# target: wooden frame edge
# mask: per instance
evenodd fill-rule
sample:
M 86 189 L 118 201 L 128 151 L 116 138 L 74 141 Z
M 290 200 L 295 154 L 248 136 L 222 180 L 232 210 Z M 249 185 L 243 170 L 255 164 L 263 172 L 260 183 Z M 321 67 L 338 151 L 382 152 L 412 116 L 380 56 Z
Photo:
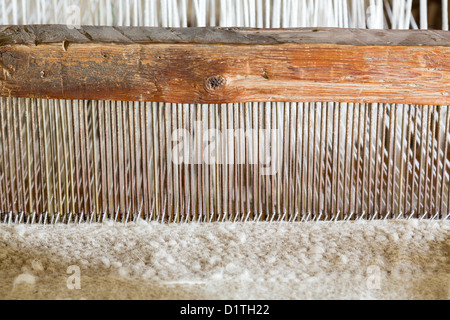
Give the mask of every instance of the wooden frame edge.
M 304 29 L 183 28 L 107 27 L 84 27 L 76 29 L 56 25 L 38 26 L 0 26 L 0 96 L 38 98 L 143 101 L 178 103 L 220 103 L 266 101 L 295 102 L 315 101 L 399 103 L 450 105 L 450 31 L 430 31 L 329 29 L 308 28 Z

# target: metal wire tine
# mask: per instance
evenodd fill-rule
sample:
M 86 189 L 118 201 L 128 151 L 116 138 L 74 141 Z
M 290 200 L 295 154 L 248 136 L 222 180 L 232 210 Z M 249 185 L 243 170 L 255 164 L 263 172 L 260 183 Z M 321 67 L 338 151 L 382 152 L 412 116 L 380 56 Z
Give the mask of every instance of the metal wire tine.
M 347 175 L 348 168 L 349 162 L 348 156 L 350 152 L 348 151 L 349 141 L 351 145 L 350 129 L 352 128 L 351 124 L 350 109 L 353 106 L 345 104 L 346 116 L 345 138 L 344 153 L 344 161 L 343 184 L 343 209 L 340 213 L 340 218 L 343 219 L 344 212 L 347 212 L 347 201 L 350 208 L 350 193 L 352 192 L 347 192 L 347 183 L 348 179 L 351 174 Z M 351 163 L 351 158 L 350 161 Z
M 63 179 L 64 189 L 64 201 L 65 207 L 63 211 L 62 210 L 63 217 L 70 212 L 69 203 L 69 171 L 71 167 L 68 166 L 68 155 L 66 135 L 66 124 L 62 119 L 67 119 L 68 115 L 64 111 L 65 100 L 59 100 L 57 104 L 59 108 L 61 129 L 62 149 L 64 169 L 64 175 Z M 31 191 L 31 186 L 30 189 Z
M 436 124 L 438 117 L 438 112 L 436 107 L 434 105 L 433 110 L 432 125 L 431 138 L 431 142 L 429 152 L 430 150 L 430 180 L 429 199 L 428 197 L 429 203 L 429 208 L 430 216 L 434 211 L 433 205 L 434 207 L 433 196 L 433 185 L 434 187 L 433 179 L 433 175 L 437 181 L 437 175 L 438 171 L 434 159 L 438 157 L 439 150 L 437 145 L 435 150 L 436 140 Z
M 291 205 L 292 203 L 292 191 L 291 184 L 292 186 L 291 175 L 291 170 L 293 166 L 291 159 L 292 151 L 291 153 L 292 141 L 292 133 L 291 126 L 292 128 L 291 103 L 284 103 L 284 117 L 283 122 L 285 125 L 285 136 L 284 134 L 285 142 L 285 157 L 282 162 L 283 166 L 284 166 L 283 175 L 282 193 L 285 195 L 284 200 L 282 207 L 283 212 L 286 213 L 288 210 L 291 215 L 292 211 Z
M 381 145 L 382 153 L 384 148 L 383 145 L 383 140 L 382 142 L 380 136 L 384 131 L 384 127 L 380 128 L 380 125 L 384 125 L 382 113 L 383 109 L 383 104 L 377 104 L 377 109 L 376 126 L 375 131 L 376 129 L 375 148 L 375 162 L 374 164 L 375 168 L 374 179 L 373 210 L 374 216 L 378 214 L 377 207 L 377 190 L 378 192 L 378 199 L 381 199 L 382 181 L 380 177 L 380 188 L 378 185 L 378 176 L 382 177 L 383 170 L 381 161 L 380 163 L 380 167 L 378 170 L 378 161 L 380 150 L 380 143 Z M 381 211 L 381 205 L 379 205 L 378 210 Z
M 406 116 L 408 119 L 406 123 L 406 136 L 404 141 L 406 141 L 405 162 L 405 169 L 404 167 L 405 175 L 404 200 L 403 206 L 404 210 L 404 214 L 407 215 L 408 213 L 407 207 L 408 201 L 408 178 L 409 166 L 410 160 L 409 162 L 410 154 L 411 138 L 412 116 L 412 106 L 408 104 L 408 114 L 407 112 Z M 411 207 L 410 210 L 411 212 Z
M 395 185 L 394 187 L 395 163 L 395 151 L 394 151 L 396 147 L 395 143 L 396 139 L 395 133 L 396 123 L 396 113 L 394 104 L 389 104 L 389 134 L 387 150 L 386 169 L 387 173 L 386 178 L 386 185 L 385 216 L 388 217 L 392 211 L 393 207 L 394 191 Z M 391 197 L 392 202 L 389 201 Z
M 434 107 L 433 106 L 429 106 L 429 115 L 427 123 L 428 123 L 427 146 L 426 151 L 427 149 L 426 156 L 425 176 L 424 203 L 424 207 L 426 208 L 427 198 L 427 194 L 429 201 L 428 210 L 425 208 L 426 212 L 431 212 L 431 190 L 429 195 L 428 193 L 428 182 L 429 166 L 429 162 L 431 166 L 432 164 L 432 159 L 433 155 L 430 151 L 433 145 L 433 136 L 435 131 L 434 128 L 434 123 L 433 126 L 433 130 L 432 127 L 432 116 L 434 111 Z M 432 188 L 432 172 L 430 175 L 430 191 Z
M 39 182 L 38 178 L 39 174 L 38 169 L 38 160 L 40 159 L 40 155 L 36 156 L 36 149 L 40 149 L 40 142 L 36 148 L 36 141 L 35 137 L 36 135 L 36 131 L 39 132 L 39 125 L 36 126 L 37 119 L 35 115 L 35 110 L 38 110 L 37 106 L 36 99 L 32 99 L 31 102 L 30 117 L 31 115 L 31 141 L 32 147 L 33 169 L 33 175 L 34 195 L 34 199 L 35 205 L 33 210 L 35 214 L 39 212 Z
M 444 204 L 444 182 L 448 159 L 448 139 L 450 124 L 449 126 L 450 118 L 450 111 L 449 106 L 446 106 L 447 116 L 445 128 L 444 133 L 444 150 L 442 168 L 442 172 L 441 177 L 442 175 L 441 192 L 441 203 L 440 205 L 441 217 L 443 217 L 445 211 L 443 206 Z M 449 194 L 450 190 L 450 174 L 446 173 L 449 177 L 447 185 L 447 211 L 449 211 L 448 200 L 449 202 L 450 196 Z
M 437 121 L 437 134 L 436 149 L 435 182 L 434 197 L 435 195 L 434 204 L 434 210 L 439 214 L 438 201 L 439 194 L 441 194 L 440 195 L 442 199 L 443 193 L 438 192 L 439 188 L 439 169 L 441 161 L 440 160 L 440 154 L 442 149 L 441 142 L 441 125 L 442 121 L 440 121 L 440 116 L 442 112 L 442 107 L 438 105 L 436 112 L 436 119 L 435 124 Z M 445 159 L 443 159 L 442 164 L 445 165 Z M 443 178 L 440 180 L 443 181 Z
M 93 102 L 91 105 L 91 110 L 92 132 L 92 149 L 93 171 L 93 177 L 94 191 L 93 195 L 94 199 L 94 207 L 92 211 L 92 215 L 93 219 L 97 219 L 97 215 L 100 213 L 99 208 L 100 208 L 99 201 L 99 185 L 98 176 L 97 149 L 97 145 L 96 141 L 97 135 L 97 119 L 95 112 L 96 109 L 99 114 L 98 102 Z M 98 131 L 99 137 L 100 135 L 100 131 Z
M 248 217 L 246 219 L 252 214 L 252 210 L 254 198 L 251 192 L 252 175 L 253 175 L 251 166 L 253 162 L 251 156 L 252 156 L 251 149 L 252 144 L 254 143 L 252 133 L 251 116 L 250 107 L 251 103 L 244 103 L 243 106 L 243 119 L 242 117 L 244 137 L 243 135 L 244 143 L 243 154 L 244 164 L 243 173 L 242 171 L 245 186 L 243 186 L 245 190 L 243 193 L 245 194 L 245 206 L 243 206 L 243 214 L 247 213 Z
M 253 196 L 252 200 L 253 208 L 252 207 L 253 213 L 252 217 L 254 221 L 257 217 L 261 206 L 260 191 L 260 185 L 261 181 L 259 175 L 259 152 L 258 148 L 259 144 L 258 139 L 259 139 L 258 134 L 258 119 L 259 103 L 253 102 L 251 105 L 251 109 L 249 117 L 252 125 L 251 126 L 253 130 L 253 134 L 251 137 L 251 142 L 249 150 L 249 159 L 251 159 L 251 170 L 253 178 L 252 185 Z M 219 129 L 220 133 L 224 131 Z
M 134 150 L 133 155 L 134 164 L 135 186 L 135 210 L 133 210 L 133 213 L 140 212 L 141 200 L 140 188 L 141 183 L 139 182 L 141 175 L 139 171 L 140 166 L 138 156 L 138 145 L 139 147 L 138 138 L 138 129 L 139 131 L 138 123 L 139 121 L 135 119 L 138 115 L 139 106 L 139 102 L 135 102 L 132 104 L 133 118 L 133 143 L 132 145 Z M 118 149 L 118 155 L 120 158 L 120 152 Z M 173 217 L 173 211 L 172 214 Z
M 299 111 L 301 111 L 302 116 L 297 118 L 297 130 L 299 130 L 301 138 L 300 157 L 296 162 L 298 164 L 300 172 L 300 179 L 298 183 L 299 187 L 298 211 L 300 220 L 306 213 L 306 207 L 307 197 L 306 193 L 307 189 L 307 174 L 304 173 L 307 167 L 308 159 L 306 151 L 309 144 L 307 135 L 308 133 L 308 127 L 309 105 L 308 103 L 299 103 Z
M 378 195 L 378 210 L 382 216 L 387 214 L 386 207 L 383 212 L 383 194 L 384 186 L 386 185 L 387 190 L 387 183 L 385 184 L 384 173 L 384 154 L 387 147 L 386 142 L 386 104 L 381 104 L 381 111 L 380 109 L 382 119 L 381 130 L 380 153 L 380 187 Z M 375 186 L 375 190 L 377 189 Z M 386 204 L 387 205 L 387 201 Z
M 368 144 L 364 149 L 367 149 L 368 153 L 367 155 L 368 157 L 366 165 L 367 165 L 367 200 L 365 208 L 369 217 L 370 217 L 371 213 L 371 208 L 370 201 L 371 203 L 372 170 L 372 141 L 373 137 L 372 132 L 372 125 L 373 109 L 374 103 L 367 104 L 367 114 L 366 112 L 367 117 L 365 122 L 366 126 L 366 131 L 365 129 L 364 134 L 368 133 L 368 138 L 369 139 L 364 138 L 364 145 L 368 139 Z M 364 159 L 365 162 L 365 156 Z
M 201 222 L 203 212 L 204 208 L 204 197 L 203 199 L 204 191 L 204 173 L 203 148 L 203 143 L 202 139 L 198 139 L 197 144 L 197 154 L 198 158 L 196 162 L 197 162 L 197 186 L 196 195 L 197 207 L 196 218 L 198 222 Z M 200 124 L 198 130 L 200 130 L 199 137 L 203 137 L 204 130 L 203 115 L 202 113 L 203 109 L 200 103 L 197 107 L 197 120 Z M 236 187 L 235 181 L 230 182 L 230 188 L 234 185 Z M 230 195 L 234 194 L 234 189 L 230 189 L 230 191 Z M 235 146 L 233 144 L 233 150 L 235 150 Z M 230 202 L 230 206 L 232 209 L 232 205 Z M 232 179 L 233 175 L 229 178 Z
M 243 113 L 242 108 L 242 103 L 240 103 L 235 105 L 234 110 L 234 119 L 235 147 L 235 182 L 236 212 L 237 219 L 242 222 L 242 216 L 245 212 L 244 203 L 245 199 L 244 190 L 244 180 L 243 173 L 244 165 L 242 161 L 245 157 L 245 140 L 243 144 L 242 138 L 245 139 L 245 136 L 241 136 L 243 128 L 243 121 L 242 117 Z M 206 214 L 208 214 L 208 209 L 206 209 Z
M 392 214 L 395 214 L 395 190 L 396 184 L 395 186 L 396 166 L 396 162 L 397 140 L 397 128 L 398 130 L 397 121 L 397 113 L 398 109 L 396 104 L 395 104 L 390 107 L 393 107 L 393 111 L 394 115 L 393 120 L 393 133 L 392 148 L 393 152 L 392 163 L 392 167 L 391 188 L 392 186 L 391 195 L 391 205 L 390 209 Z
M 357 108 L 358 104 L 350 104 L 350 108 L 352 109 L 353 117 L 351 129 L 351 137 L 350 144 L 351 148 L 350 157 L 350 181 L 349 208 L 349 212 L 353 213 L 356 209 L 356 205 L 357 205 L 356 201 L 357 197 L 356 198 L 357 191 L 353 192 L 353 186 L 355 185 L 354 178 L 357 173 L 358 172 L 354 172 L 354 165 L 355 161 L 358 161 L 357 154 L 358 147 L 357 147 L 355 139 L 355 134 L 358 135 L 359 133 L 358 126 L 359 126 L 358 122 L 357 111 L 358 109 L 358 117 L 360 112 L 360 108 Z M 356 176 L 356 180 L 359 178 Z M 353 202 L 353 207 L 352 205 Z
M 179 172 L 176 178 L 175 183 L 178 189 L 177 192 L 177 199 L 178 203 L 176 209 L 177 211 L 176 222 L 180 222 L 180 219 L 182 219 L 184 212 L 184 206 L 185 202 L 184 193 L 184 166 L 182 161 L 181 163 L 177 164 L 177 169 Z M 178 104 L 176 111 L 176 125 L 175 129 L 184 130 L 183 115 L 183 104 Z M 181 160 L 184 161 L 184 156 Z M 185 143 L 185 141 L 182 142 Z
M 134 120 L 133 103 L 131 102 L 126 103 L 127 107 L 128 119 L 128 140 L 129 162 L 129 167 L 128 171 L 129 175 L 129 181 L 130 203 L 130 207 L 125 209 L 127 213 L 131 212 L 135 212 L 137 206 L 136 201 L 137 195 L 135 186 L 136 182 L 135 181 L 137 178 L 134 173 L 135 172 L 134 167 L 135 167 L 134 162 L 133 148 L 134 142 Z
M 318 172 L 319 170 L 318 179 L 319 177 L 318 186 L 319 189 L 318 194 L 319 194 L 318 201 L 318 211 L 324 210 L 324 203 L 326 198 L 324 193 L 322 191 L 322 182 L 325 187 L 326 181 L 323 182 L 322 180 L 326 180 L 327 173 L 327 166 L 323 164 L 324 160 L 323 157 L 324 151 L 327 147 L 327 141 L 326 118 L 326 103 L 321 108 L 321 123 L 320 128 L 319 159 L 319 167 Z
M 0 211 L 2 221 L 17 223 L 101 222 L 108 218 L 125 223 L 141 219 L 166 223 L 229 221 L 348 221 L 358 219 L 430 219 L 443 218 L 450 207 L 450 179 L 448 164 L 450 117 L 448 106 L 431 106 L 321 102 L 297 103 L 260 102 L 199 105 L 139 102 L 0 98 Z M 187 130 L 191 137 L 182 143 L 186 149 L 182 164 L 172 160 L 173 134 L 176 129 Z M 275 174 L 264 175 L 270 163 L 272 169 L 281 158 Z M 221 132 L 220 137 L 212 136 L 213 129 Z M 280 135 L 273 141 L 274 132 Z
M 372 132 L 374 128 L 373 123 L 374 109 L 377 105 L 376 103 L 372 103 L 368 105 L 369 119 L 368 117 L 369 122 L 368 127 L 369 138 L 368 153 L 368 176 L 367 187 L 368 199 L 366 208 L 368 212 L 369 218 L 372 214 L 372 188 L 373 182 L 372 175 L 373 167 L 372 163 L 373 153 L 373 144 L 374 146 L 373 140 L 374 136 L 373 132 Z
M 6 158 L 7 151 L 6 150 L 5 142 L 4 119 L 4 111 L 6 108 L 6 98 L 0 97 L 0 125 L 1 143 L 0 145 L 2 157 L 2 171 L 3 169 L 2 176 L 2 187 L 1 185 L 2 191 L 2 195 L 0 200 L 2 204 L 1 209 L 2 212 L 7 212 L 10 208 L 9 200 L 9 196 L 7 180 L 7 173 L 8 175 L 7 164 L 8 162 Z M 3 204 L 3 200 L 6 202 Z
M 210 163 L 215 160 L 211 158 L 211 154 L 207 152 L 206 146 L 203 150 L 204 152 L 203 164 L 204 172 L 204 192 L 203 196 L 205 201 L 204 211 L 205 215 L 205 220 L 209 221 L 214 207 L 213 202 L 213 197 L 214 195 L 212 182 L 213 178 L 213 163 Z M 205 120 L 205 131 L 204 136 L 208 143 L 210 138 L 208 135 L 213 127 L 214 122 L 213 118 L 214 114 L 214 105 L 204 105 L 203 116 Z M 241 201 L 241 209 L 243 209 L 243 195 L 242 197 L 243 187 L 242 176 L 241 174 L 240 188 L 240 192 L 239 196 Z M 242 109 L 241 107 L 240 114 L 242 118 Z M 240 106 L 242 107 L 241 103 Z
M 83 213 L 89 212 L 87 205 L 87 189 L 85 160 L 85 156 L 86 148 L 82 145 L 84 145 L 84 115 L 83 108 L 84 104 L 82 100 L 76 101 L 77 109 L 77 113 L 78 129 L 77 133 L 78 141 L 78 149 L 75 155 L 76 155 L 77 161 L 79 161 L 80 167 L 81 169 L 79 173 L 82 174 L 78 178 L 80 182 L 81 188 L 82 196 L 80 199 L 80 203 L 82 200 L 82 206 L 78 209 Z M 75 142 L 77 140 L 75 137 Z
M 51 181 L 49 168 L 50 162 L 48 153 L 50 148 L 47 137 L 47 125 L 45 113 L 45 110 L 49 110 L 48 101 L 44 99 L 41 105 L 43 126 L 44 154 L 45 173 L 46 185 L 47 205 L 46 216 L 49 212 L 51 216 L 54 211 L 51 201 Z
M 307 163 L 306 167 L 307 173 L 306 177 L 305 190 L 306 197 L 305 206 L 305 212 L 311 212 L 313 208 L 312 209 L 313 197 L 313 192 L 311 188 L 312 180 L 314 176 L 312 171 L 314 161 L 312 159 L 312 150 L 313 142 L 312 144 L 314 134 L 313 127 L 314 110 L 315 106 L 311 103 L 312 104 L 308 104 L 308 124 L 307 128 L 308 138 L 307 151 L 306 149 L 307 155 Z
M 316 212 L 316 160 L 316 150 L 318 145 L 317 140 L 317 113 L 316 104 L 314 104 L 313 108 L 314 116 L 313 137 L 314 141 L 313 146 L 312 159 L 313 163 L 312 176 L 312 206 L 312 212 Z
M 19 171 L 21 180 L 20 181 L 21 185 L 22 197 L 22 205 L 20 209 L 21 214 L 26 211 L 28 195 L 27 194 L 25 179 L 26 172 L 24 168 L 24 161 L 23 159 L 26 154 L 23 149 L 24 142 L 23 141 L 23 132 L 22 128 L 23 114 L 26 113 L 26 108 L 25 101 L 22 97 L 16 100 L 17 106 L 18 122 L 17 120 L 18 126 L 18 138 L 16 142 L 18 141 L 18 151 L 17 155 L 19 164 Z
M 57 188 L 58 189 L 57 214 L 63 214 L 63 196 L 61 171 L 62 166 L 61 163 L 61 159 L 60 152 L 62 148 L 60 148 L 60 144 L 61 144 L 60 140 L 64 138 L 60 134 L 59 127 L 62 121 L 60 116 L 58 116 L 59 105 L 59 101 L 52 100 L 52 109 L 54 109 L 53 115 L 54 117 L 55 140 L 56 164 Z M 58 215 L 56 220 L 57 222 L 59 217 Z
M 155 179 L 155 177 L 152 178 L 149 168 L 150 161 L 151 157 L 148 152 L 149 146 L 149 135 L 148 133 L 149 123 L 148 115 L 149 103 L 143 101 L 140 106 L 141 116 L 140 115 L 141 139 L 142 167 L 143 177 L 143 193 L 145 208 L 144 218 L 147 222 L 151 212 L 153 204 L 152 199 L 151 181 Z
M 127 131 L 126 122 L 127 117 L 126 112 L 127 108 L 126 107 L 126 103 L 121 102 L 118 107 L 121 120 L 122 142 L 122 157 L 117 160 L 121 160 L 122 166 L 121 174 L 119 174 L 119 187 L 120 192 L 123 193 L 122 198 L 121 204 L 121 208 L 122 212 L 126 212 L 130 210 L 129 201 L 129 195 L 128 170 L 127 171 L 128 164 L 128 155 L 127 146 L 130 147 L 132 146 L 126 143 L 127 139 L 127 134 L 126 136 Z M 120 176 L 122 176 L 122 179 L 120 179 Z
M 362 197 L 359 197 L 360 192 L 359 191 L 360 170 L 361 150 L 361 139 L 363 128 L 363 106 L 360 104 L 358 104 L 359 114 L 358 114 L 357 139 L 356 141 L 357 147 L 356 168 L 355 173 L 356 177 L 355 196 L 355 201 L 354 199 L 355 206 L 355 210 L 357 213 L 358 197 L 360 200 L 360 211 L 362 211 Z
M 293 188 L 288 183 L 288 189 L 293 191 L 292 208 L 293 212 L 292 212 L 290 217 L 297 216 L 299 211 L 298 196 L 298 183 L 301 182 L 301 178 L 297 180 L 301 175 L 298 170 L 298 155 L 300 154 L 299 147 L 300 143 L 299 142 L 300 136 L 299 127 L 300 129 L 299 116 L 299 108 L 296 102 L 292 106 L 295 113 L 295 117 L 291 129 L 293 133 L 294 141 L 293 143 L 292 160 L 290 163 L 291 169 L 292 169 L 291 184 L 293 183 Z M 289 220 L 292 221 L 292 219 Z
M 110 106 L 111 108 L 110 122 L 111 130 L 111 161 L 112 159 L 111 170 L 112 174 L 111 176 L 113 192 L 112 193 L 112 206 L 113 212 L 116 216 L 115 220 L 119 219 L 124 216 L 125 212 L 120 205 L 120 191 L 119 187 L 120 179 L 120 160 L 119 137 L 120 136 L 119 121 L 118 119 L 119 115 L 120 103 L 116 101 L 112 101 Z M 129 145 L 131 150 L 132 145 L 131 141 Z
M 337 150 L 336 148 L 337 153 L 337 157 L 336 188 L 336 206 L 335 210 L 331 213 L 336 213 L 340 211 L 340 204 L 341 202 L 340 191 L 341 171 L 340 173 L 341 155 L 341 112 L 342 112 L 340 103 L 337 103 Z
M 256 173 L 255 173 L 257 181 L 256 185 L 257 187 L 257 205 L 255 208 L 255 213 L 258 217 L 260 219 L 263 210 L 262 187 L 262 183 L 263 183 L 261 175 L 262 175 L 261 168 L 261 164 L 262 160 L 260 155 L 261 139 L 260 141 L 261 136 L 259 128 L 262 128 L 261 123 L 262 125 L 262 112 L 259 110 L 263 108 L 263 103 L 255 103 L 253 107 L 257 110 L 254 110 L 255 122 L 255 129 L 258 129 L 257 138 L 255 149 L 255 153 L 257 158 L 256 160 L 257 162 Z
M 417 106 L 415 104 L 413 107 L 414 114 L 413 141 L 412 162 L 411 184 L 410 189 L 411 189 L 410 198 L 410 209 L 411 213 L 414 213 L 414 194 L 415 196 L 414 190 L 415 184 L 416 162 L 416 156 L 417 142 L 418 120 L 419 116 L 418 115 L 419 111 Z
M 12 157 L 14 156 L 10 142 L 11 141 L 10 134 L 11 131 L 10 126 L 11 120 L 10 116 L 11 102 L 11 98 L 7 98 L 6 101 L 6 135 L 8 154 L 9 175 L 10 197 L 10 204 L 11 206 L 9 210 L 12 212 L 17 212 L 18 210 L 16 205 L 16 201 L 14 181 L 13 164 L 15 163 Z
M 405 155 L 405 151 L 406 129 L 405 130 L 406 125 L 406 121 L 405 119 L 407 115 L 407 112 L 405 111 L 406 107 L 403 103 L 401 106 L 402 110 L 401 115 L 402 115 L 401 124 L 400 147 L 400 164 L 399 181 L 398 202 L 398 207 L 399 213 L 402 217 L 403 216 L 405 208 L 403 208 L 403 200 L 402 202 L 403 194 L 403 185 L 404 187 L 403 181 L 404 163 L 403 159 Z
M 71 101 L 71 106 L 72 132 L 71 136 L 72 138 L 73 152 L 73 156 L 70 156 L 71 160 L 73 159 L 75 166 L 75 179 L 71 182 L 72 188 L 72 193 L 74 196 L 74 190 L 76 190 L 76 208 L 73 212 L 77 218 L 77 213 L 80 213 L 82 210 L 81 199 L 80 190 L 81 192 L 80 175 L 80 171 L 78 157 L 77 138 L 76 140 L 77 134 L 77 125 L 76 127 L 77 119 L 76 115 L 78 113 L 75 109 L 78 101 Z M 74 202 L 74 208 L 75 206 L 75 200 L 71 200 Z
M 196 164 L 198 157 L 198 152 L 196 148 L 196 140 L 189 140 L 189 149 L 192 155 L 190 161 L 191 164 L 189 172 L 190 190 L 191 190 L 190 195 L 191 196 L 190 201 L 191 206 L 190 209 L 189 221 L 195 221 L 197 204 L 196 198 L 197 194 L 197 186 L 195 178 L 197 169 L 197 164 Z M 194 125 L 195 113 L 196 105 L 189 105 L 189 128 L 190 136 L 193 137 L 195 128 L 194 129 Z M 226 189 L 228 176 L 225 176 L 225 181 L 224 190 Z M 227 199 L 224 199 L 225 208 L 228 204 Z M 224 104 L 224 113 L 226 116 L 226 107 Z M 225 191 L 224 193 L 226 197 L 227 192 Z M 225 170 L 228 168 L 225 166 Z
M 282 185 L 281 187 L 283 171 L 270 175 L 275 179 L 276 183 L 274 190 L 275 194 L 274 198 L 276 199 L 276 213 L 280 216 L 283 210 L 282 205 L 282 193 L 281 195 Z M 282 115 L 281 117 L 283 103 L 276 103 L 276 109 L 271 111 L 275 112 L 275 117 L 272 118 L 274 122 L 272 128 L 278 131 L 275 131 L 280 134 L 279 138 L 284 138 L 283 134 L 283 130 L 282 130 L 286 123 L 282 123 Z M 283 163 L 284 158 L 282 154 L 282 144 L 278 139 L 275 142 L 275 146 L 277 150 L 276 154 L 282 155 L 281 163 Z M 271 141 L 271 145 L 270 150 L 274 148 Z M 271 158 L 271 162 L 275 161 Z

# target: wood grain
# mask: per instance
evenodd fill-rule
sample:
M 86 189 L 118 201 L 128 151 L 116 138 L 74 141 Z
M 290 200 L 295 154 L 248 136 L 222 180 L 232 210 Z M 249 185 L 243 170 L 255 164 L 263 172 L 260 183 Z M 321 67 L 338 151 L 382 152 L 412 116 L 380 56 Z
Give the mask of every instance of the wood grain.
M 175 103 L 218 103 L 264 101 L 324 101 L 435 104 L 450 105 L 450 33 L 443 31 L 367 30 L 337 29 L 284 29 L 274 30 L 223 28 L 203 28 L 175 29 L 132 27 L 84 27 L 80 29 L 70 29 L 64 26 L 11 26 L 0 28 L 0 96 L 48 98 L 170 102 Z

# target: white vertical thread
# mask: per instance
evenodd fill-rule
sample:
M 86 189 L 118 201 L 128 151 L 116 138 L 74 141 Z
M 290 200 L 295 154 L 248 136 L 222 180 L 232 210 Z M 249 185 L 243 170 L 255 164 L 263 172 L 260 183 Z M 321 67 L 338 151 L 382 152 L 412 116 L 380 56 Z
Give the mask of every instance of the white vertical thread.
M 263 28 L 263 0 L 254 0 L 257 2 L 255 3 L 256 9 L 256 15 L 255 20 L 256 18 L 256 25 L 254 25 L 258 28 Z
M 249 17 L 250 14 L 249 9 L 249 5 L 248 0 L 242 0 L 243 6 L 243 19 L 244 27 L 249 27 L 249 22 L 250 24 Z
M 173 6 L 174 22 L 174 27 L 181 27 L 181 21 L 179 9 L 179 5 L 177 0 L 172 0 L 174 4 Z
M 298 16 L 299 10 L 299 1 L 293 0 L 295 1 L 291 1 L 291 27 L 299 27 L 299 20 Z
M 447 31 L 448 29 L 449 31 L 449 15 L 448 0 L 442 0 L 442 29 Z
M 173 27 L 174 25 L 173 21 L 174 19 L 173 9 L 173 4 L 172 0 L 166 0 L 168 1 L 167 10 L 167 21 L 168 27 Z
M 187 6 L 186 1 L 188 0 L 181 0 L 181 27 L 186 27 L 188 26 L 187 21 Z
M 164 27 L 168 27 L 168 19 L 167 10 L 168 12 L 167 4 L 167 0 L 161 0 L 161 26 Z
M 406 14 L 404 22 L 403 29 L 409 29 L 410 23 L 411 25 L 411 16 L 412 4 L 412 0 L 407 0 L 406 9 Z
M 420 29 L 427 29 L 428 27 L 427 8 L 427 0 L 420 0 Z
M 37 7 L 37 24 L 41 24 L 42 23 L 41 12 L 41 8 L 40 1 L 37 1 L 36 5 Z M 6 24 L 8 23 L 6 20 Z
M 209 25 L 212 26 L 216 26 L 216 0 L 210 0 L 210 21 Z
M 307 6 L 306 0 L 302 0 L 301 11 L 301 16 L 300 27 L 306 27 L 307 25 L 307 16 L 309 9 L 308 4 Z
M 344 28 L 349 28 L 349 16 L 348 3 L 347 1 L 343 1 L 343 6 L 344 24 Z
M 139 25 L 138 14 L 138 0 L 134 0 L 133 7 L 133 21 L 132 25 L 134 26 L 138 26 Z
M 256 10 L 256 0 L 249 0 L 249 4 L 250 18 L 250 27 L 256 27 L 256 17 L 259 13 Z
M 369 28 L 369 27 L 366 20 L 367 18 L 367 14 L 364 2 L 364 0 L 361 0 L 360 7 L 361 24 L 361 28 Z
M 6 13 L 6 7 L 5 0 L 2 0 L 2 23 L 3 25 L 7 25 L 8 23 L 8 21 Z
M 342 28 L 344 23 L 343 22 L 343 1 L 341 0 L 336 0 L 335 6 L 337 7 L 337 20 L 336 18 L 337 27 L 338 27 Z M 374 0 L 370 0 L 372 1 Z
M 398 29 L 399 27 L 399 19 L 400 13 L 399 15 L 400 5 L 400 0 L 394 0 L 392 7 L 392 29 Z
M 150 9 L 149 0 L 145 0 L 144 5 L 144 16 L 143 25 L 146 26 L 150 26 Z
M 159 18 L 157 12 L 156 0 L 150 0 L 151 2 L 151 9 L 150 13 L 151 21 L 150 25 L 153 26 L 159 26 Z
M 106 11 L 107 13 L 107 24 L 110 26 L 114 25 L 113 24 L 113 16 L 112 12 L 113 8 L 111 0 L 108 0 L 107 5 Z
M 22 24 L 26 24 L 28 23 L 27 18 L 27 12 L 26 8 L 27 10 L 26 0 L 22 0 Z
M 398 25 L 398 29 L 404 29 L 405 11 L 405 1 L 403 0 L 399 2 L 399 6 L 400 6 L 399 10 Z
M 123 26 L 123 0 L 119 0 L 119 10 L 117 24 L 119 26 Z
M 130 1 L 132 0 L 125 0 L 126 2 L 126 7 L 125 22 L 125 26 L 130 26 L 131 24 L 131 10 Z
M 200 26 L 200 15 L 201 15 L 200 11 L 200 7 L 199 0 L 194 0 L 194 11 L 197 23 L 197 26 Z
M 288 22 L 287 4 L 287 0 L 283 0 L 282 3 L 282 5 L 280 11 L 280 21 L 282 28 L 287 28 L 288 26 L 289 20 Z
M 392 24 L 393 16 L 392 10 L 388 0 L 384 0 L 384 4 L 386 9 L 387 17 L 388 18 L 390 23 Z
M 227 8 L 227 4 L 225 0 L 221 0 L 223 1 L 220 1 L 220 5 L 219 20 L 219 26 L 223 27 L 226 26 L 226 18 Z
M 18 23 L 18 13 L 17 0 L 13 0 L 12 4 L 13 18 L 13 24 L 17 25 Z
M 280 25 L 281 7 L 281 0 L 274 0 L 272 11 L 272 27 L 275 28 L 280 28 L 281 24 Z
M 270 28 L 271 26 L 271 1 L 269 0 L 265 0 L 265 23 L 264 27 L 266 28 Z
M 384 13 L 383 15 L 384 10 L 383 5 L 383 1 L 381 0 L 377 0 L 377 24 L 378 29 L 383 29 L 384 27 Z
M 43 20 L 42 22 L 43 24 L 46 23 L 47 19 L 47 2 L 43 0 L 42 3 L 42 12 Z
M 243 22 L 242 15 L 242 1 L 238 1 L 240 2 L 234 2 L 236 11 L 235 15 L 236 19 L 236 26 L 238 27 L 242 27 L 242 20 Z
M 313 8 L 314 8 L 312 20 L 311 25 L 313 27 L 317 27 L 318 25 L 318 11 L 319 7 L 317 2 L 312 2 L 312 1 L 310 2 L 315 4 Z

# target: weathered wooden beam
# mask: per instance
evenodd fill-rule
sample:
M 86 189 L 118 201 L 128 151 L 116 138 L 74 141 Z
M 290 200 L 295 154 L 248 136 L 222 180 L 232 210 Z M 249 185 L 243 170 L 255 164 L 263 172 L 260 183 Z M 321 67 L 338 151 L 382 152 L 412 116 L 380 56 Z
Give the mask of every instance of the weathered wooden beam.
M 214 103 L 268 101 L 319 101 L 442 104 L 450 104 L 450 32 L 444 31 L 325 29 L 279 29 L 199 28 L 85 27 L 74 29 L 59 25 L 5 26 L 0 29 L 0 96 L 9 96 L 45 98 L 152 101 L 181 103 Z

